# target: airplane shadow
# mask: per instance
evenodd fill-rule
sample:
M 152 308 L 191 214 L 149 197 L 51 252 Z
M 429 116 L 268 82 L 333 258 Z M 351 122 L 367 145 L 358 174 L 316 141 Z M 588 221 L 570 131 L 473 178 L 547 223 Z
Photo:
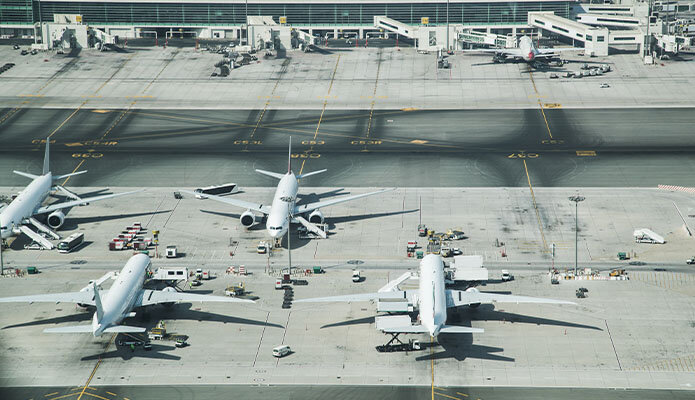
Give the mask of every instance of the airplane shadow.
M 375 316 L 370 316 L 372 317 L 367 317 L 363 318 L 344 321 L 328 324 L 321 326 L 320 329 L 331 328 L 335 327 L 348 326 L 366 324 L 371 324 L 375 322 Z
M 351 192 L 343 192 L 344 188 L 336 189 L 321 193 L 315 193 L 315 192 L 303 194 L 297 194 L 298 199 L 302 200 L 297 202 L 297 206 L 302 206 L 300 205 L 316 202 L 324 198 L 340 195 L 349 195 Z
M 87 310 L 87 311 L 78 314 L 74 314 L 58 317 L 37 320 L 29 322 L 21 323 L 5 326 L 1 328 L 2 330 L 16 328 L 32 326 L 37 326 L 44 325 L 65 323 L 72 322 L 80 322 L 87 321 L 91 320 L 93 314 Z
M 203 210 L 199 210 L 204 213 L 225 217 L 227 218 L 231 218 L 239 220 L 242 214 L 233 213 L 219 212 L 215 211 Z M 265 217 L 263 217 L 261 221 L 245 229 L 251 231 L 259 231 L 265 229 Z
M 504 348 L 472 344 L 474 335 L 468 334 L 440 334 L 437 338 L 437 343 L 422 343 L 423 352 L 428 352 L 430 347 L 435 348 L 440 346 L 443 350 L 438 352 L 434 352 L 416 357 L 415 361 L 427 361 L 453 358 L 458 361 L 462 361 L 468 358 L 491 360 L 495 361 L 514 362 L 514 358 L 496 354 L 504 351 Z
M 128 346 L 116 346 L 116 350 L 105 352 L 83 357 L 79 360 L 85 361 L 114 358 L 120 358 L 125 361 L 135 358 L 161 359 L 170 360 L 181 360 L 180 356 L 162 353 L 165 351 L 171 351 L 177 348 L 174 346 L 169 346 L 152 343 L 152 348 L 149 352 L 144 350 L 138 346 L 133 350 Z
M 460 307 L 456 311 L 451 313 L 450 320 L 454 322 L 461 320 L 466 321 L 494 321 L 529 324 L 553 326 L 557 326 L 595 330 L 601 331 L 604 329 L 594 326 L 563 321 L 525 315 L 495 310 L 494 304 L 483 304 L 476 308 L 466 307 Z
M 104 216 L 88 217 L 66 217 L 64 224 L 61 226 L 60 230 L 73 230 L 78 228 L 80 224 L 122 219 L 131 218 L 154 215 L 169 213 L 174 210 L 162 210 L 160 211 L 144 212 L 140 213 L 120 214 L 116 214 Z
M 413 210 L 391 211 L 393 212 L 375 213 L 349 216 L 337 217 L 331 217 L 326 219 L 330 229 L 334 229 L 337 224 L 349 222 L 353 222 L 362 220 L 369 219 L 392 216 L 397 215 L 407 214 L 419 211 L 418 209 L 411 209 Z
M 224 315 L 215 313 L 199 311 L 192 309 L 192 303 L 187 303 L 183 302 L 169 307 L 162 305 L 154 306 L 145 312 L 141 313 L 141 318 L 146 318 L 155 313 L 159 319 L 171 319 L 197 321 L 217 322 L 225 324 L 238 324 L 273 327 L 284 329 L 284 326 L 264 321 L 243 318 Z

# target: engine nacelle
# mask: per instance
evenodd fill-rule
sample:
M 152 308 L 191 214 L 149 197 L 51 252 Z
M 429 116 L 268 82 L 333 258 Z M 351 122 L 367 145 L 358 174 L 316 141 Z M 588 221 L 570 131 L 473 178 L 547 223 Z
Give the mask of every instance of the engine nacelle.
M 480 293 L 480 291 L 476 288 L 472 287 L 467 289 L 466 288 L 466 292 L 473 293 Z M 480 303 L 472 303 L 468 305 L 471 308 L 476 308 L 480 306 Z
M 58 210 L 48 215 L 47 219 L 47 223 L 51 228 L 56 229 L 63 225 L 64 220 L 65 218 L 65 214 L 60 210 Z
M 249 210 L 248 210 L 243 213 L 242 213 L 240 217 L 240 221 L 243 226 L 248 228 L 255 224 L 255 214 Z
M 324 220 L 324 216 L 320 210 L 315 210 L 311 213 L 310 213 L 308 218 L 309 222 L 313 223 L 314 224 L 323 224 Z

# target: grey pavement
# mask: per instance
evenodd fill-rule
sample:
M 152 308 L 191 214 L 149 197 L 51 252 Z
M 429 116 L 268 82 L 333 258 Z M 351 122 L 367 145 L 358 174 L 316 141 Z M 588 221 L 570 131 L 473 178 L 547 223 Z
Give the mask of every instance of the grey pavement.
M 57 173 L 67 173 L 78 167 L 91 172 L 70 179 L 70 186 L 139 186 L 208 185 L 234 181 L 243 187 L 276 185 L 274 180 L 254 173 L 254 168 L 281 171 L 285 169 L 289 136 L 293 137 L 294 168 L 296 172 L 328 168 L 329 172 L 306 179 L 302 184 L 311 186 L 486 187 L 527 186 L 529 176 L 533 186 L 558 187 L 656 187 L 659 183 L 695 187 L 695 169 L 689 159 L 695 147 L 695 139 L 684 134 L 695 122 L 695 113 L 692 108 L 643 108 L 635 109 L 461 110 L 416 111 L 380 110 L 374 112 L 354 110 L 276 110 L 150 110 L 4 109 L 7 118 L 0 123 L 1 148 L 0 181 L 5 186 L 25 184 L 26 179 L 11 173 L 12 169 L 40 171 L 43 155 L 43 140 L 50 135 L 52 144 L 52 170 Z
M 213 66 L 222 56 L 189 48 L 133 47 L 121 52 L 81 51 L 77 57 L 69 57 L 48 52 L 33 56 L 22 56 L 10 46 L 0 46 L 1 57 L 18 65 L 0 76 L 3 87 L 0 103 L 1 107 L 84 108 L 187 109 L 322 109 L 325 101 L 327 109 L 499 109 L 538 108 L 538 102 L 565 108 L 638 107 L 691 107 L 695 105 L 693 63 L 684 61 L 667 61 L 654 65 L 643 65 L 636 54 L 622 54 L 596 58 L 567 54 L 568 63 L 561 71 L 579 71 L 583 62 L 609 64 L 614 70 L 603 76 L 574 79 L 549 79 L 551 71 L 528 72 L 528 66 L 521 64 L 488 65 L 491 57 L 485 55 L 457 54 L 449 58 L 453 66 L 450 70 L 436 70 L 436 54 L 422 55 L 411 49 L 329 49 L 326 54 L 291 52 L 283 59 L 261 59 L 256 63 L 233 70 L 228 78 L 211 77 Z M 612 86 L 606 90 L 598 87 L 604 82 Z

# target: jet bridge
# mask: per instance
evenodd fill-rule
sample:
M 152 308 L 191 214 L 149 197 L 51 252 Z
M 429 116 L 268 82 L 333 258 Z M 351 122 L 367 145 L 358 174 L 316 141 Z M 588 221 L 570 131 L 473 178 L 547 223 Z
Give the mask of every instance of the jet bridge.
M 390 32 L 396 33 L 410 39 L 416 39 L 417 33 L 418 28 L 409 25 L 388 17 L 386 16 L 374 16 L 374 26 L 378 28 L 383 29 Z
M 517 37 L 511 34 L 507 35 L 499 35 L 491 33 L 486 33 L 469 30 L 465 30 L 458 33 L 458 40 L 465 43 L 476 44 L 483 44 L 492 46 L 496 48 L 513 48 L 517 47 Z
M 642 45 L 644 35 L 640 29 L 628 30 L 621 30 L 609 31 L 607 27 L 596 27 L 557 16 L 552 12 L 528 12 L 528 21 L 529 25 L 584 43 L 585 53 L 600 56 L 604 56 L 608 55 L 608 45 Z

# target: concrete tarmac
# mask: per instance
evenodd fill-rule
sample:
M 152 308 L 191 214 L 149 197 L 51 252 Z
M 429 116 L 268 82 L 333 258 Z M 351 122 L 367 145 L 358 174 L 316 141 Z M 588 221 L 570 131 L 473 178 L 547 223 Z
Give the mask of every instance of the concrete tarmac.
M 592 399 L 613 400 L 648 400 L 652 399 L 671 400 L 683 400 L 692 398 L 692 391 L 666 390 L 634 390 L 618 388 L 596 389 L 563 388 L 475 387 L 449 387 L 432 389 L 428 387 L 416 386 L 334 386 L 327 385 L 315 386 L 294 385 L 288 386 L 211 385 L 153 386 L 91 386 L 84 390 L 84 395 L 94 398 L 147 400 L 234 398 L 262 398 L 268 400 L 281 400 L 300 399 L 305 400 L 333 398 L 348 399 L 412 400 L 431 398 L 433 391 L 435 399 L 446 399 L 463 400 L 473 398 L 484 400 L 499 400 L 513 398 L 519 400 L 551 399 L 578 400 Z M 10 387 L 1 389 L 5 400 L 24 400 L 40 398 L 50 400 L 79 398 L 84 388 L 46 387 Z
M 233 181 L 242 186 L 275 186 L 275 180 L 257 175 L 253 168 L 281 171 L 285 170 L 289 135 L 294 138 L 293 155 L 295 172 L 328 168 L 329 172 L 306 179 L 303 185 L 320 186 L 478 187 L 527 186 L 530 180 L 534 186 L 597 187 L 653 187 L 659 184 L 695 186 L 695 168 L 689 160 L 695 145 L 695 138 L 682 135 L 695 121 L 695 112 L 690 108 L 648 109 L 620 109 L 422 110 L 328 110 L 323 113 L 319 110 L 111 110 L 40 109 L 0 110 L 9 117 L 0 127 L 1 148 L 0 177 L 3 186 L 22 186 L 27 179 L 9 173 L 14 169 L 37 172 L 42 167 L 43 139 L 50 135 L 52 144 L 52 170 L 57 173 L 67 173 L 77 168 L 91 171 L 70 180 L 71 186 L 202 186 Z

